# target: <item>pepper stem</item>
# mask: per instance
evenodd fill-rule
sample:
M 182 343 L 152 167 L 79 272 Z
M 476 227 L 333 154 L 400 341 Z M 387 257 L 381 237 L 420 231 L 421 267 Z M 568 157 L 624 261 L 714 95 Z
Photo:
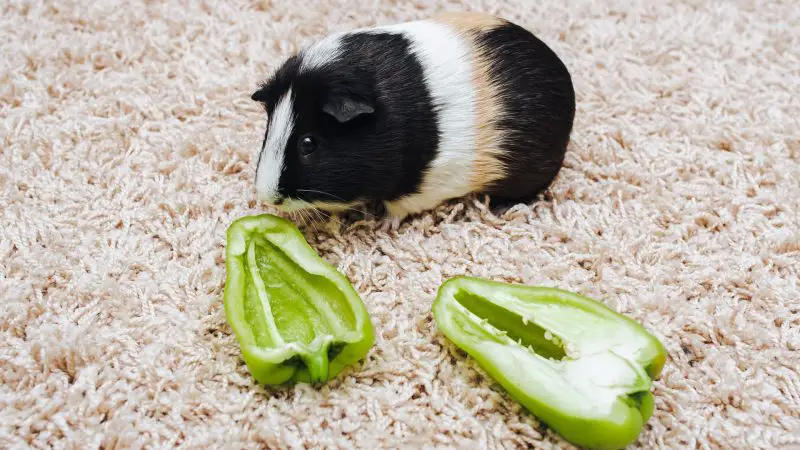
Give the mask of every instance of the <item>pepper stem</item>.
M 309 375 L 312 383 L 327 381 L 329 374 L 329 362 L 326 350 L 321 352 L 317 352 L 301 356 L 308 369 Z

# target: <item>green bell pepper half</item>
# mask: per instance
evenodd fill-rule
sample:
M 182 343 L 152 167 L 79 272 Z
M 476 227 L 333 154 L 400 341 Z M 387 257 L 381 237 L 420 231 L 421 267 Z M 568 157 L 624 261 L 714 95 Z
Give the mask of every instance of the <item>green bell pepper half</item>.
M 572 444 L 587 448 L 618 449 L 635 442 L 644 424 L 653 414 L 654 400 L 651 390 L 653 380 L 659 379 L 667 356 L 664 346 L 641 325 L 592 299 L 556 288 L 521 285 L 464 276 L 449 279 L 440 286 L 433 304 L 433 313 L 437 328 L 451 341 L 470 356 L 521 405 Z
M 224 293 L 225 317 L 232 328 L 240 346 L 243 358 L 252 376 L 260 383 L 270 385 L 296 382 L 309 383 L 325 382 L 335 377 L 347 366 L 363 358 L 374 343 L 374 334 L 369 315 L 360 297 L 346 277 L 318 255 L 293 223 L 275 215 L 264 214 L 236 219 L 228 228 L 226 247 L 226 281 Z

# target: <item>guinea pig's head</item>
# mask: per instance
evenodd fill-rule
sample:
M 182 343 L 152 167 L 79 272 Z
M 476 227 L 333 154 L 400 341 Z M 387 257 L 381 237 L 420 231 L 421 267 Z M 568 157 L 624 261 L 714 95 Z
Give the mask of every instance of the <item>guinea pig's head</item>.
M 256 168 L 255 185 L 258 199 L 287 211 L 310 208 L 329 210 L 344 209 L 364 200 L 363 195 L 370 191 L 370 182 L 374 182 L 374 177 L 369 176 L 371 162 L 381 153 L 374 140 L 376 128 L 381 121 L 374 80 L 370 78 L 370 74 L 353 67 L 328 66 L 304 69 L 301 56 L 294 56 L 285 62 L 251 97 L 255 101 L 262 103 L 267 115 L 267 125 Z

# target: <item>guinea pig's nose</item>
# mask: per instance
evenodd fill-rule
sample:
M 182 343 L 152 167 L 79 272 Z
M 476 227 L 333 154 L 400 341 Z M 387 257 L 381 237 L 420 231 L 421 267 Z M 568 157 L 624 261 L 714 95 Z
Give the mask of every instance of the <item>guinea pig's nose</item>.
M 274 202 L 275 205 L 282 205 L 285 199 L 285 197 L 278 197 Z

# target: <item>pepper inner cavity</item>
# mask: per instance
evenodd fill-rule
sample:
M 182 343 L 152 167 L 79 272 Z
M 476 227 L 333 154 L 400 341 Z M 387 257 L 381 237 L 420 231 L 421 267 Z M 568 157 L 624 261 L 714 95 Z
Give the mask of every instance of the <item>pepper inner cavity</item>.
M 255 239 L 255 259 L 258 273 L 263 282 L 267 299 L 254 298 L 260 301 L 268 301 L 276 327 L 285 342 L 301 342 L 307 344 L 320 335 L 336 335 L 336 330 L 343 327 L 349 329 L 354 327 L 355 317 L 344 294 L 330 281 L 325 278 L 309 273 L 297 264 L 279 248 L 265 239 Z M 319 310 L 318 305 L 325 303 L 332 314 Z
M 547 330 L 530 321 L 523 321 L 522 317 L 476 294 L 459 289 L 454 295 L 455 300 L 478 317 L 486 319 L 492 326 L 507 333 L 507 336 L 513 340 L 533 349 L 539 356 L 559 360 L 565 358 L 566 354 L 562 343 L 557 343 Z

